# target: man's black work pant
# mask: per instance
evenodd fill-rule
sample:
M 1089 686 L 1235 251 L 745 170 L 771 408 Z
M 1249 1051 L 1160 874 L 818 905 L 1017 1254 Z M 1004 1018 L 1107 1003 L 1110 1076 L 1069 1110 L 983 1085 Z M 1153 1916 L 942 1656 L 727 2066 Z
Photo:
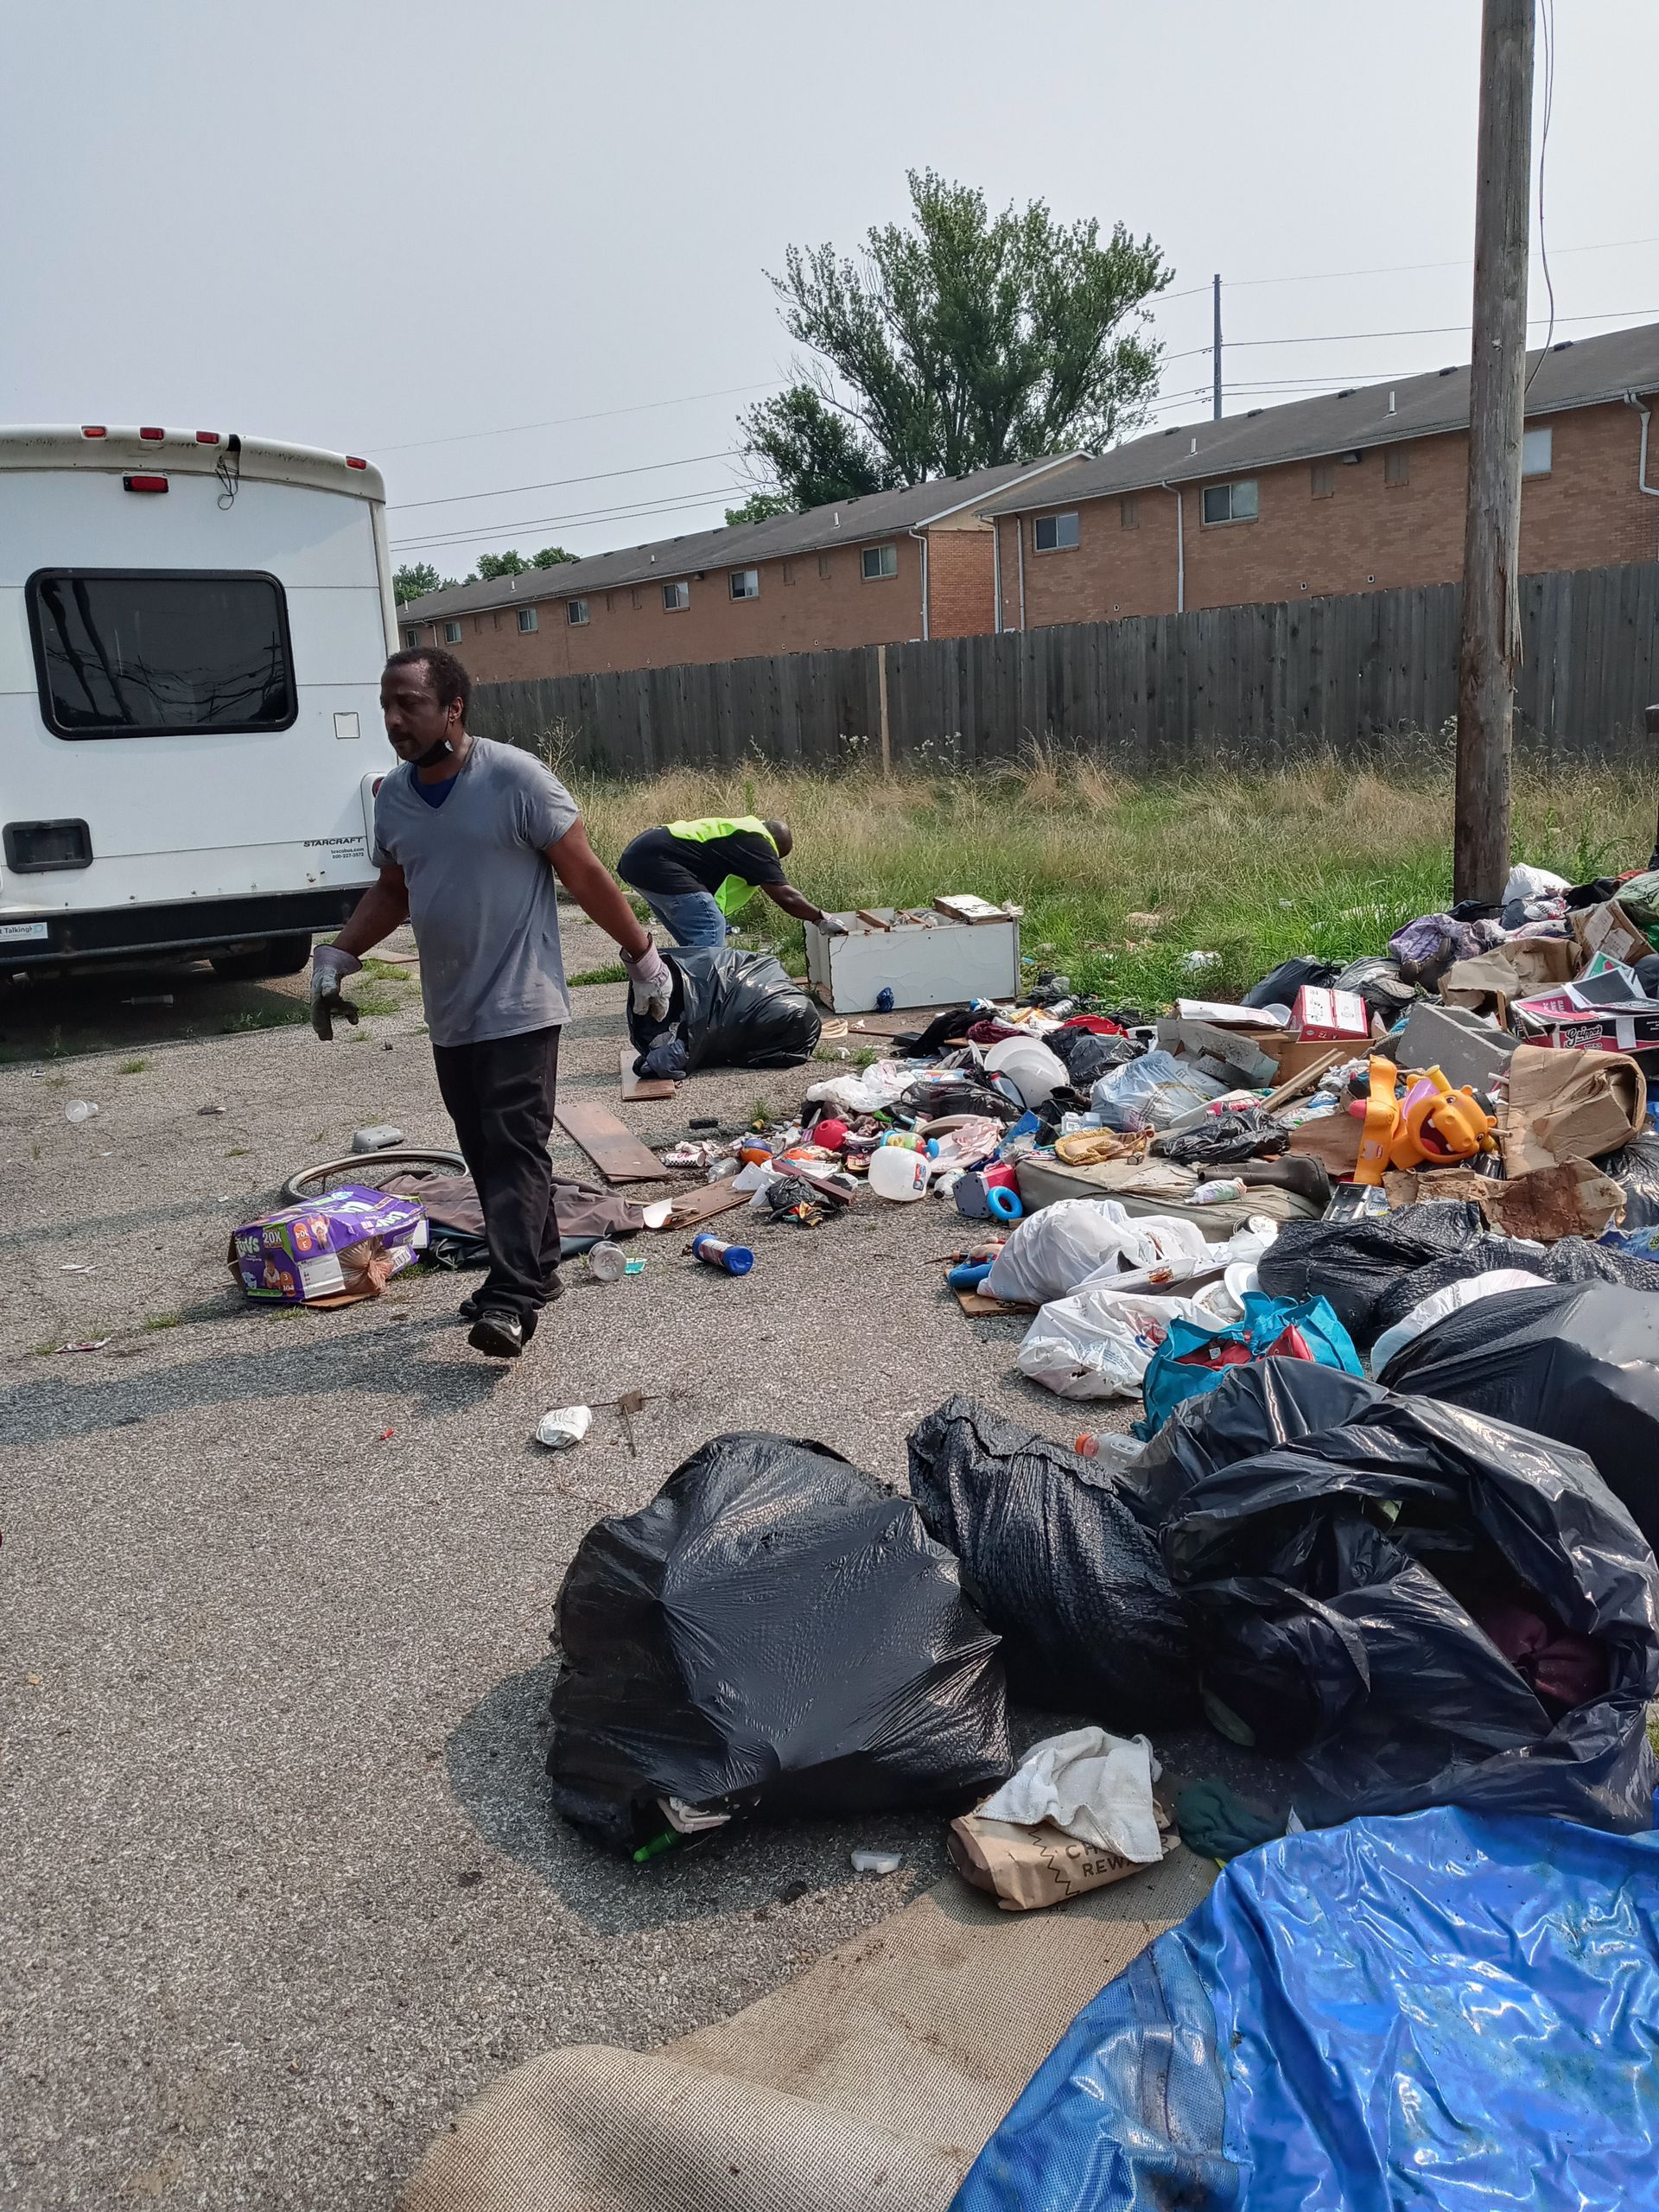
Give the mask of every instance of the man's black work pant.
M 433 1047 L 439 1087 L 482 1205 L 491 1264 L 477 1300 L 481 1309 L 515 1313 L 531 1333 L 556 1274 L 562 1240 L 554 1207 L 549 1143 L 554 1111 L 560 1031 L 557 1026 L 469 1045 Z

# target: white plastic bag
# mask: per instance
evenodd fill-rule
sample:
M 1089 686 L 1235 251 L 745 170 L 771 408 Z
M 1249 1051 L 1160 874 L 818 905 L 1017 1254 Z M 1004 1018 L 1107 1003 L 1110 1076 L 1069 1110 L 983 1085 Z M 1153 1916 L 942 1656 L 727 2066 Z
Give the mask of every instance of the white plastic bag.
M 1124 1739 L 1093 1726 L 1046 1739 L 1032 1748 L 1013 1777 L 976 1809 L 976 1815 L 1033 1827 L 1046 1821 L 1095 1849 L 1113 1852 L 1137 1864 L 1158 1863 L 1164 1853 L 1153 1798 L 1153 1784 L 1162 1771 L 1146 1736 Z
M 1096 1081 L 1091 1092 L 1091 1110 L 1103 1126 L 1119 1131 L 1162 1129 L 1224 1094 L 1227 1086 L 1199 1073 L 1190 1061 L 1179 1061 L 1169 1052 L 1154 1050 L 1122 1066 L 1108 1070 Z
M 1371 1354 L 1371 1373 L 1378 1375 L 1397 1352 L 1440 1319 L 1488 1296 L 1542 1286 L 1548 1280 L 1523 1268 L 1498 1268 L 1453 1282 L 1424 1298 L 1376 1340 Z
M 1196 1299 L 1153 1296 L 1146 1293 L 1096 1289 L 1046 1305 L 1033 1321 L 1015 1357 L 1019 1372 L 1066 1399 L 1081 1400 L 1139 1395 L 1147 1370 L 1174 1319 L 1181 1317 L 1212 1327 L 1218 1317 Z
M 1180 1286 L 1196 1275 L 1252 1268 L 1276 1239 L 1280 1224 L 1266 1217 L 1251 1217 L 1224 1243 L 1209 1243 L 1197 1224 L 1165 1217 L 1147 1216 L 1135 1218 L 1134 1227 L 1154 1239 L 1160 1256 L 1142 1269 L 1115 1272 L 1111 1260 L 1073 1286 L 1069 1296 L 1092 1290 L 1147 1291 L 1161 1297 L 1179 1293 Z M 1224 1300 L 1233 1295 L 1224 1281 L 1208 1284 L 1200 1294 L 1205 1303 L 1229 1320 L 1241 1317 L 1243 1306 L 1225 1306 Z
M 1516 899 L 1528 900 L 1547 897 L 1566 892 L 1570 887 L 1567 880 L 1550 871 L 1517 861 L 1512 866 L 1500 904 L 1506 905 Z
M 1116 1200 L 1078 1198 L 1057 1201 L 1017 1224 L 983 1285 L 986 1294 L 1014 1304 L 1042 1305 L 1072 1294 L 1086 1278 L 1101 1270 L 1143 1269 L 1157 1265 L 1162 1246 L 1147 1221 L 1134 1220 Z M 1204 1243 L 1201 1231 L 1193 1226 L 1189 1231 L 1196 1244 Z
M 841 1115 L 874 1113 L 893 1103 L 917 1079 L 918 1071 L 899 1060 L 880 1059 L 863 1071 L 833 1077 L 810 1086 L 806 1092 L 807 1100 L 833 1105 Z

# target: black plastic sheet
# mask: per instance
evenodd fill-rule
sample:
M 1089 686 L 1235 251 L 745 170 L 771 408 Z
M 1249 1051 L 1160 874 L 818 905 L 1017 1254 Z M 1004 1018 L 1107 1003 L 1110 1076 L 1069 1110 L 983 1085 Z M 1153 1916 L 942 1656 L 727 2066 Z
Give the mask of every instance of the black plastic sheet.
M 556 1631 L 566 1666 L 552 1694 L 549 1768 L 554 1806 L 618 1849 L 631 1849 L 669 1826 L 660 1802 L 766 1817 L 848 1815 L 932 1804 L 963 1805 L 1004 1777 L 1012 1766 L 999 1643 L 963 1593 L 957 1560 L 927 1535 L 916 1509 L 822 1445 L 758 1432 L 719 1435 L 679 1467 L 641 1511 L 601 1521 L 582 1540 L 557 1598 Z
M 684 1042 L 687 1071 L 705 1066 L 777 1067 L 794 1065 L 810 1058 L 821 1036 L 821 1015 L 813 1000 L 791 981 L 779 962 L 771 953 L 727 949 L 664 948 L 663 957 L 677 979 L 666 1022 L 655 1023 L 628 1010 L 630 1037 L 642 1060 L 665 1031 L 677 1031 Z
M 1485 1232 L 1484 1217 L 1473 1201 L 1437 1201 L 1360 1219 L 1288 1223 L 1257 1266 L 1260 1287 L 1273 1295 L 1300 1301 L 1312 1296 L 1325 1295 L 1358 1344 L 1370 1343 L 1395 1317 L 1383 1311 L 1389 1293 L 1404 1275 L 1429 1263 L 1463 1252 Z
M 1162 1156 L 1182 1165 L 1196 1166 L 1238 1163 L 1281 1154 L 1288 1148 L 1290 1132 L 1260 1108 L 1253 1108 L 1211 1115 L 1188 1131 L 1156 1138 L 1153 1148 Z
M 1404 1395 L 1426 1396 L 1523 1427 L 1585 1452 L 1655 1549 L 1659 1549 L 1659 1297 L 1597 1281 L 1520 1289 L 1479 1301 L 1433 1324 L 1396 1354 L 1378 1380 Z
M 1274 1007 L 1293 1007 L 1302 988 L 1329 986 L 1338 972 L 1334 965 L 1308 956 L 1298 956 L 1276 967 L 1244 994 L 1239 1003 L 1250 1009 Z
M 959 1395 L 924 1419 L 909 1440 L 909 1489 L 931 1535 L 961 1556 L 965 1586 L 1003 1640 L 1003 1656 L 1014 1694 L 1039 1707 L 1082 1713 L 1122 1733 L 1195 1718 L 1197 1705 L 1185 1626 L 1154 1541 L 1140 1524 L 1104 1467 Z
M 1646 1135 L 1634 1138 L 1616 1153 L 1607 1155 L 1596 1163 L 1603 1173 L 1619 1183 L 1624 1192 L 1625 1204 L 1618 1226 L 1626 1232 L 1659 1224 L 1659 1136 Z
M 1644 1733 L 1647 1702 L 1659 1687 L 1659 1567 L 1634 1522 L 1584 1454 L 1521 1428 L 1429 1399 L 1383 1395 L 1338 1425 L 1218 1469 L 1188 1490 L 1161 1530 L 1164 1559 L 1187 1611 L 1210 1710 L 1243 1721 L 1260 1750 L 1301 1756 L 1308 1782 L 1295 1796 L 1303 1815 L 1325 1820 L 1453 1802 L 1496 1812 L 1558 1815 L 1613 1830 L 1649 1827 L 1658 1769 Z M 1518 1602 L 1544 1615 L 1558 1630 L 1591 1640 L 1605 1665 L 1605 1689 L 1564 1712 L 1546 1703 L 1478 1623 L 1475 1615 Z

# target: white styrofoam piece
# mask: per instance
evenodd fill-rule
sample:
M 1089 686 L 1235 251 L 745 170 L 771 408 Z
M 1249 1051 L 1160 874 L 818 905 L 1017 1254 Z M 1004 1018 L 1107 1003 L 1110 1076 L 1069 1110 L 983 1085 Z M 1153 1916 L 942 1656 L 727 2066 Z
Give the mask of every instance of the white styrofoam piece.
M 808 980 L 837 1014 L 874 1011 L 882 988 L 891 988 L 895 1008 L 961 1003 L 981 998 L 1006 1001 L 1016 995 L 1020 979 L 1019 920 L 968 925 L 933 913 L 926 924 L 895 921 L 889 930 L 876 929 L 849 912 L 833 917 L 847 925 L 846 936 L 827 936 L 815 923 L 805 925 Z M 869 909 L 887 919 L 893 909 Z

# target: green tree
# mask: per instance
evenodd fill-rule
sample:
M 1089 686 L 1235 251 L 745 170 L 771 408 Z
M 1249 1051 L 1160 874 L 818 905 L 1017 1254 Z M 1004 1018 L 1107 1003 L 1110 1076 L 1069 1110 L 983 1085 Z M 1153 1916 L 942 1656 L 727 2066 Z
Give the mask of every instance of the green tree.
M 394 597 L 399 606 L 442 588 L 437 569 L 427 562 L 402 565 L 394 573 Z
M 780 494 L 757 490 L 740 505 L 725 511 L 725 522 L 729 526 L 768 520 L 795 511 L 791 502 Z
M 521 575 L 537 569 L 545 569 L 578 558 L 560 547 L 547 547 L 528 559 L 512 548 L 499 554 L 486 553 L 480 555 L 474 572 L 467 581 L 493 581 L 501 577 Z
M 1120 222 L 1103 244 L 1097 220 L 1059 225 L 1042 201 L 990 214 L 983 194 L 925 171 L 910 171 L 911 221 L 872 228 L 856 263 L 829 245 L 788 249 L 784 276 L 772 277 L 789 334 L 817 356 L 798 384 L 739 418 L 745 451 L 766 483 L 796 506 L 1077 448 L 1099 450 L 1141 424 L 1157 386 L 1161 346 L 1147 334 L 1147 305 L 1173 276 L 1151 238 L 1135 240 Z
M 562 564 L 574 562 L 580 557 L 558 546 L 548 546 L 542 549 L 531 557 L 531 567 L 543 570 Z

